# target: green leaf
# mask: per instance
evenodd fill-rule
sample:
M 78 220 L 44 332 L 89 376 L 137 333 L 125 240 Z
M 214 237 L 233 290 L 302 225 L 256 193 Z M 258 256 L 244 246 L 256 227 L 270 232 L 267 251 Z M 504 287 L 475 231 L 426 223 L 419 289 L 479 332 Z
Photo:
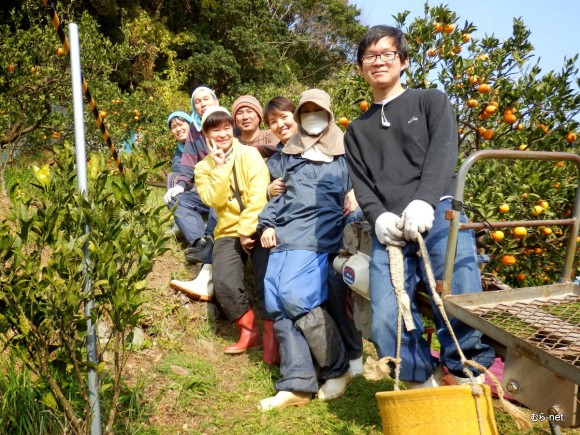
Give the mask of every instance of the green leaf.
M 55 398 L 52 393 L 53 392 L 47 392 L 44 396 L 43 398 L 43 402 L 46 406 L 54 411 L 57 411 L 57 404 Z
M 30 331 L 30 326 L 29 321 L 26 316 L 22 313 L 21 313 L 19 317 L 19 327 L 22 333 L 22 335 L 27 336 Z

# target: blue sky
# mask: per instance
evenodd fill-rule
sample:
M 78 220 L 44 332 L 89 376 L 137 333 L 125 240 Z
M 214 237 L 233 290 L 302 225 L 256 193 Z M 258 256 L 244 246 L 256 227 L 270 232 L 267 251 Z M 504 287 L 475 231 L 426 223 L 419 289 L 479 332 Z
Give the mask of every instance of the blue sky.
M 580 52 L 580 0 L 554 0 L 550 3 L 543 0 L 448 0 L 446 1 L 429 1 L 429 6 L 446 5 L 459 16 L 458 24 L 463 25 L 466 20 L 473 23 L 479 29 L 473 35 L 478 38 L 493 34 L 502 41 L 512 35 L 513 17 L 522 18 L 526 26 L 531 32 L 530 40 L 534 47 L 534 55 L 541 58 L 540 65 L 544 73 L 552 69 L 559 71 L 563 64 L 564 57 L 570 58 Z M 382 0 L 349 0 L 349 4 L 355 4 L 361 11 L 361 20 L 363 24 L 370 25 L 382 24 L 395 25 L 392 16 L 405 10 L 412 11 L 406 22 L 410 23 L 415 16 L 422 16 L 425 0 L 404 0 L 400 1 Z M 580 59 L 576 62 L 580 65 Z

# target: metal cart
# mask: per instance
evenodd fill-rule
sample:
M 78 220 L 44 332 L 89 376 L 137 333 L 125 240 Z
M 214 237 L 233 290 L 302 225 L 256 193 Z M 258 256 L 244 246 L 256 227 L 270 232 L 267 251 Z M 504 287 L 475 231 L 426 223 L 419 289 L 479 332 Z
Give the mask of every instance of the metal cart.
M 454 198 L 454 210 L 449 211 L 450 227 L 443 280 L 437 284 L 443 296 L 446 312 L 483 333 L 492 340 L 497 353 L 505 359 L 502 387 L 516 400 L 532 410 L 532 419 L 539 421 L 549 421 L 553 433 L 559 433 L 559 427 L 580 427 L 580 286 L 571 281 L 578 232 L 580 228 L 580 187 L 577 186 L 573 215 L 568 219 L 501 222 L 492 222 L 487 225 L 477 223 L 461 224 L 459 220 L 466 176 L 470 168 L 478 161 L 488 159 L 552 160 L 574 162 L 580 171 L 580 156 L 571 153 L 498 150 L 487 150 L 474 153 L 464 161 L 459 170 Z M 560 283 L 551 285 L 485 292 L 476 294 L 447 295 L 451 285 L 454 259 L 458 230 L 465 229 L 504 228 L 509 227 L 542 225 L 566 225 L 571 226 Z

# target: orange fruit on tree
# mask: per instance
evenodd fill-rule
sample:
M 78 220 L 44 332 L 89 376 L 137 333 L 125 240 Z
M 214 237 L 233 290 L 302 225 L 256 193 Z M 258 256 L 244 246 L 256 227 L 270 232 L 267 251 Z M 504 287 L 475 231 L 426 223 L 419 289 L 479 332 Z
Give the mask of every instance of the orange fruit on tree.
M 509 212 L 510 208 L 508 204 L 506 203 L 502 204 L 498 207 L 500 213 L 505 213 Z
M 497 110 L 497 106 L 493 105 L 489 104 L 491 105 L 486 106 L 485 111 L 488 115 L 491 115 L 495 114 Z
M 56 54 L 60 56 L 64 55 L 65 53 L 65 51 L 63 47 L 59 47 L 56 51 Z
M 563 167 L 565 163 L 562 161 L 558 161 L 556 164 L 557 167 Z
M 427 51 L 427 55 L 430 57 L 435 57 L 437 54 L 437 49 L 433 48 L 432 48 Z
M 338 123 L 342 126 L 346 128 L 347 127 L 349 123 L 349 119 L 345 117 L 341 117 L 340 119 L 339 117 Z
M 502 240 L 504 237 L 505 236 L 503 231 L 499 230 L 497 230 L 490 233 L 492 239 L 498 242 Z
M 486 140 L 490 140 L 494 137 L 495 133 L 493 130 L 486 130 L 483 135 L 483 138 Z
M 434 24 L 434 32 L 436 33 L 440 33 L 443 29 L 443 25 L 441 23 L 437 22 L 435 23 Z
M 468 34 L 463 34 L 462 37 L 462 41 L 465 42 L 469 42 L 471 40 L 471 36 Z
M 479 80 L 478 76 L 476 75 L 470 75 L 468 79 L 469 83 L 473 85 L 477 84 Z
M 548 210 L 549 208 L 549 203 L 545 200 L 540 199 L 540 200 L 537 201 L 537 205 L 541 206 L 544 210 Z
M 552 229 L 548 227 L 544 227 L 542 230 L 543 234 L 547 236 L 552 234 L 553 232 L 553 230 Z
M 505 111 L 503 117 L 503 121 L 508 124 L 513 124 L 517 121 L 517 117 L 510 111 Z
M 523 131 L 524 126 L 523 128 L 523 124 L 519 123 L 516 127 L 516 129 L 521 131 L 522 129 Z
M 478 105 L 478 101 L 472 98 L 471 98 L 467 100 L 467 105 L 470 107 L 477 107 Z
M 11 72 L 13 72 L 15 70 L 15 66 L 12 64 L 11 63 L 8 67 L 8 71 Z
M 55 139 L 58 139 L 60 137 L 60 133 L 57 131 L 56 131 L 52 133 L 52 137 Z
M 101 111 L 100 113 L 99 111 L 99 116 L 103 119 L 109 114 L 105 111 Z
M 553 187 L 557 189 L 558 188 L 560 187 L 561 183 L 557 182 L 556 182 Z
M 527 229 L 524 227 L 515 227 L 513 230 L 513 237 L 516 238 L 522 238 L 526 236 L 527 234 Z
M 363 112 L 367 111 L 369 107 L 369 103 L 365 100 L 364 100 L 359 103 L 359 107 Z
M 504 255 L 500 260 L 501 263 L 505 265 L 513 265 L 517 262 L 515 257 L 511 255 Z
M 522 144 L 520 145 L 519 145 L 518 149 L 521 151 L 529 150 L 527 149 L 529 148 L 527 144 Z
M 540 205 L 535 205 L 534 207 L 533 205 L 531 212 L 532 216 L 536 217 L 540 215 L 544 210 L 544 208 Z
M 452 24 L 447 24 L 443 27 L 443 31 L 447 34 L 448 34 L 452 33 L 455 28 L 455 24 L 451 23 Z
M 481 83 L 478 87 L 478 92 L 481 93 L 487 93 L 490 91 L 490 87 L 489 84 L 485 83 Z
M 574 133 L 576 132 L 569 132 L 566 137 L 567 142 L 571 143 L 576 141 L 577 137 L 578 136 Z
M 526 278 L 526 277 L 525 273 L 521 272 L 516 275 L 516 280 L 520 281 L 524 281 Z

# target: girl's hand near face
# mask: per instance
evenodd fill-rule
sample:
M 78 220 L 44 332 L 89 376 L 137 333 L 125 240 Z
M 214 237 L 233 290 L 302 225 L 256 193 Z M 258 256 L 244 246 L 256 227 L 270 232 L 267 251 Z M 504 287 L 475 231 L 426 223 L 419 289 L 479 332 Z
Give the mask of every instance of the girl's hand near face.
M 213 139 L 208 140 L 210 147 L 210 154 L 215 164 L 215 166 L 219 168 L 222 167 L 225 162 L 225 155 L 223 150 L 218 148 Z

